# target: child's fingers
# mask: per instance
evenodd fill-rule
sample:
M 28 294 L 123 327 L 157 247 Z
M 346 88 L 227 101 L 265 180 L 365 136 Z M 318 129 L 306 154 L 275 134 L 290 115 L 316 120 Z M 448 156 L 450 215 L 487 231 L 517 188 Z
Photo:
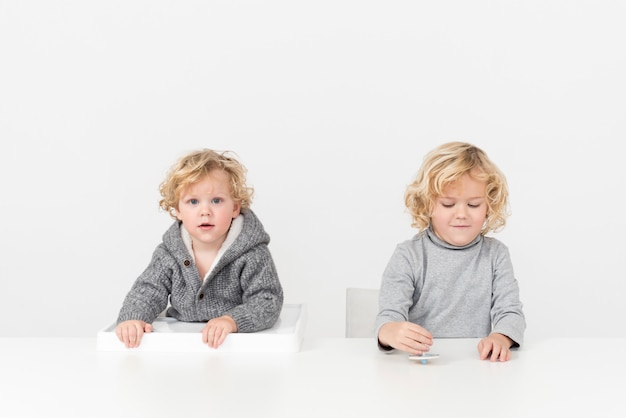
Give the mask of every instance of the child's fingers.
M 484 340 L 481 340 L 478 346 L 479 355 L 481 360 L 483 360 L 487 359 L 492 352 L 492 345 L 490 344 L 486 344 Z

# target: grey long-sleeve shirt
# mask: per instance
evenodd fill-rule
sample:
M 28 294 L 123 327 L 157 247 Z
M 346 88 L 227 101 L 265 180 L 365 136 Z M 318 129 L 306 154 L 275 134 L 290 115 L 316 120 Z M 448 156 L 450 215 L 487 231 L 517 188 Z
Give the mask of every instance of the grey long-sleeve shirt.
M 526 324 L 519 295 L 519 289 L 507 247 L 497 239 L 480 235 L 468 245 L 461 247 L 451 245 L 438 238 L 430 228 L 419 233 L 412 239 L 399 244 L 393 254 L 383 274 L 379 299 L 379 313 L 376 319 L 376 336 L 384 323 L 402 321 L 409 321 L 424 327 L 436 337 L 469 338 L 481 338 L 495 332 L 509 336 L 517 346 L 522 343 Z

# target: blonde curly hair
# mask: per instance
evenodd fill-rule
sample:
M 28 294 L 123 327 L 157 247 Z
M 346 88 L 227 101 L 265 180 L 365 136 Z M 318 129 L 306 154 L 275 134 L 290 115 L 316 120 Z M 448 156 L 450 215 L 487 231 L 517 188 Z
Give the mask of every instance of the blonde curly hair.
M 171 167 L 165 179 L 160 185 L 159 190 L 162 198 L 159 202 L 160 208 L 169 213 L 172 218 L 177 219 L 176 212 L 181 194 L 191 185 L 201 180 L 213 170 L 223 170 L 230 178 L 231 197 L 241 206 L 241 210 L 245 210 L 250 207 L 254 190 L 246 185 L 246 168 L 235 158 L 235 154 L 230 151 L 219 152 L 208 149 L 201 149 L 183 156 Z
M 506 178 L 496 165 L 491 161 L 483 150 L 471 144 L 463 142 L 450 142 L 441 145 L 431 151 L 426 155 L 414 181 L 408 185 L 405 195 L 405 204 L 413 220 L 411 226 L 423 230 L 428 228 L 431 223 L 431 215 L 436 198 L 442 195 L 444 188 L 458 179 L 465 174 L 469 174 L 474 180 L 486 182 L 487 218 L 481 230 L 482 236 L 491 231 L 497 232 L 503 228 L 509 215 L 509 193 Z

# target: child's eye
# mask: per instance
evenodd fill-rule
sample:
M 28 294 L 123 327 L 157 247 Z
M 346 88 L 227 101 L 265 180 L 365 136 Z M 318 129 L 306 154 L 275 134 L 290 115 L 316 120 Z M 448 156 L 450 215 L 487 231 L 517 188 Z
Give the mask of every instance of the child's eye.
M 473 208 L 477 208 L 481 205 L 477 204 L 468 204 L 469 207 Z
M 222 199 L 220 198 L 213 198 L 211 201 L 211 203 L 216 204 L 218 204 L 222 202 Z
M 197 205 L 199 202 L 199 200 L 194 198 L 190 199 L 189 200 L 189 204 L 193 205 Z
M 455 205 L 454 204 L 442 203 L 442 206 L 445 208 L 451 208 Z

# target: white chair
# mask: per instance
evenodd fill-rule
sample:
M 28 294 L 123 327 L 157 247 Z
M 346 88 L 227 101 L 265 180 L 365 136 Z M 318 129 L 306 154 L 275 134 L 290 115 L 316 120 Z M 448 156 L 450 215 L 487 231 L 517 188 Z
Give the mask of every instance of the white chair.
M 375 327 L 375 319 L 378 313 L 378 299 L 379 289 L 357 288 L 346 288 L 346 316 L 345 337 L 352 338 L 374 337 Z

